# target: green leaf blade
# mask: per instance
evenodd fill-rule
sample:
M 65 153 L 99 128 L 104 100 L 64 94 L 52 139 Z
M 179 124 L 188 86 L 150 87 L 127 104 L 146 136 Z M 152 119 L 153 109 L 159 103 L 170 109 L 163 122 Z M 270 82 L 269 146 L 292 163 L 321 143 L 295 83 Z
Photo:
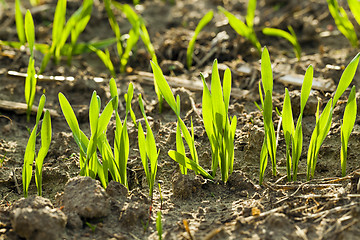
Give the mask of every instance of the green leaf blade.
M 352 81 L 356 72 L 356 70 L 358 66 L 360 54 L 359 52 L 351 61 L 346 68 L 343 73 L 341 77 L 336 91 L 334 97 L 333 102 L 334 100 L 334 105 L 335 105 L 340 97 L 350 84 Z
M 23 45 L 24 45 L 26 40 L 25 36 L 24 21 L 23 16 L 21 10 L 21 4 L 20 0 L 15 0 L 15 18 L 17 33 L 19 40 L 20 44 Z
M 213 16 L 214 15 L 213 10 L 211 10 L 205 14 L 198 24 L 195 30 L 194 34 L 192 38 L 189 42 L 187 50 L 187 65 L 188 69 L 190 69 L 192 65 L 192 62 L 193 58 L 192 58 L 194 50 L 195 44 L 196 39 L 198 35 L 205 26 L 212 20 Z
M 33 51 L 35 43 L 35 32 L 33 19 L 31 14 L 29 10 L 27 10 L 25 17 L 25 32 L 26 38 L 28 42 L 30 51 L 31 52 L 31 56 L 33 56 Z

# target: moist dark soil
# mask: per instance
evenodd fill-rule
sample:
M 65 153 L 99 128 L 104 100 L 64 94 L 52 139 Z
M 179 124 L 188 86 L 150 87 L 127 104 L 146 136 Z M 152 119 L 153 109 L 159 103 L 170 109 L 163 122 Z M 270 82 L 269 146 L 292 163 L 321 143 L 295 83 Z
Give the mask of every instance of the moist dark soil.
M 323 107 L 333 94 L 344 68 L 358 52 L 337 29 L 330 14 L 325 0 L 285 1 L 258 0 L 255 22 L 255 31 L 261 44 L 269 49 L 274 75 L 274 106 L 281 110 L 286 86 L 290 90 L 295 120 L 299 113 L 301 85 L 288 82 L 289 77 L 302 79 L 310 63 L 314 68 L 314 87 L 308 102 L 303 120 L 304 146 L 299 165 L 298 182 L 287 182 L 286 171 L 285 141 L 280 131 L 277 155 L 277 176 L 273 176 L 269 162 L 263 186 L 259 186 L 259 161 L 264 132 L 262 116 L 253 101 L 259 102 L 258 85 L 260 78 L 260 56 L 250 42 L 238 35 L 229 25 L 225 17 L 217 11 L 217 6 L 222 6 L 243 20 L 246 14 L 247 0 L 164 1 L 141 1 L 134 9 L 144 18 L 161 67 L 175 94 L 180 94 L 182 103 L 181 116 L 189 128 L 191 117 L 194 123 L 195 140 L 201 166 L 210 172 L 211 164 L 211 148 L 203 125 L 201 112 L 202 92 L 201 71 L 209 82 L 213 60 L 218 58 L 220 74 L 228 67 L 232 74 L 232 95 L 228 114 L 238 118 L 235 140 L 235 155 L 234 170 L 227 183 L 222 183 L 219 171 L 213 182 L 189 171 L 189 175 L 181 175 L 178 164 L 169 157 L 167 151 L 175 149 L 176 116 L 166 103 L 160 113 L 152 79 L 149 55 L 141 42 L 131 55 L 126 73 L 117 72 L 116 80 L 122 100 L 130 81 L 134 84 L 136 97 L 141 92 L 160 153 L 153 200 L 151 200 L 137 145 L 137 129 L 129 122 L 130 151 L 128 166 L 129 190 L 117 182 L 111 182 L 105 191 L 98 181 L 80 176 L 79 151 L 61 111 L 57 96 L 61 91 L 73 106 L 82 130 L 89 136 L 88 108 L 92 92 L 96 90 L 104 105 L 110 98 L 108 82 L 112 76 L 96 55 L 91 52 L 74 57 L 70 67 L 64 58 L 59 64 L 49 63 L 43 75 L 73 77 L 75 81 L 38 80 L 35 101 L 36 106 L 42 93 L 46 94 L 46 108 L 53 110 L 52 119 L 52 142 L 43 167 L 43 197 L 37 197 L 34 177 L 30 185 L 29 198 L 23 199 L 22 168 L 29 131 L 35 125 L 35 114 L 27 123 L 25 112 L 14 103 L 24 103 L 24 77 L 12 75 L 10 71 L 26 74 L 29 57 L 29 50 L 0 46 L 0 101 L 13 101 L 0 108 L 0 157 L 3 161 L 0 168 L 0 239 L 158 239 L 156 224 L 157 212 L 161 210 L 163 239 L 357 239 L 360 234 L 359 177 L 360 122 L 358 117 L 349 142 L 346 177 L 341 177 L 340 158 L 340 126 L 349 90 L 336 106 L 330 131 L 321 148 L 314 178 L 306 181 L 306 160 L 309 141 L 314 128 L 317 102 Z M 44 0 L 40 6 L 33 7 L 26 1 L 22 1 L 23 6 L 32 12 L 36 28 L 36 42 L 51 44 L 51 31 L 56 1 Z M 95 0 L 90 23 L 80 36 L 79 43 L 114 37 L 102 1 Z M 14 1 L 6 0 L 4 6 L 0 1 L 0 41 L 17 41 L 14 12 Z M 263 35 L 261 31 L 264 26 L 286 29 L 289 24 L 294 28 L 302 48 L 301 60 L 297 60 L 291 46 L 286 40 Z M 199 35 L 195 46 L 193 67 L 185 68 L 187 46 L 201 17 L 211 9 L 215 11 L 213 19 Z M 122 33 L 127 33 L 131 26 L 119 11 L 114 11 Z M 69 0 L 68 5 L 68 16 L 80 6 L 81 1 Z M 110 52 L 114 65 L 119 69 L 115 46 L 110 46 Z M 135 96 L 132 103 L 137 119 L 142 119 Z M 35 63 L 38 70 L 43 57 L 41 53 L 35 52 Z M 353 83 L 359 90 L 360 74 L 356 73 Z M 115 122 L 112 118 L 108 131 L 110 140 Z M 273 118 L 276 129 L 280 118 L 274 111 Z M 358 33 L 360 28 L 349 13 Z M 350 14 L 346 1 L 340 2 Z M 121 108 L 120 115 L 123 120 L 125 109 Z M 123 99 L 119 105 L 126 105 Z M 161 200 L 158 182 L 161 186 Z

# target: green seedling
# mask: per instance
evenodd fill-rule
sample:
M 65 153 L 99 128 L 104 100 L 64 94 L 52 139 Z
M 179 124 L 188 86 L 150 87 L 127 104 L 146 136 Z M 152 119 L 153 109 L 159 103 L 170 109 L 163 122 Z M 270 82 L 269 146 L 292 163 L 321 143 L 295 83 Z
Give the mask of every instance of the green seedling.
M 146 136 L 143 130 L 141 123 L 138 124 L 138 137 L 139 149 L 142 162 L 147 180 L 149 187 L 149 194 L 152 199 L 153 193 L 153 189 L 155 181 L 157 170 L 157 160 L 159 155 L 160 149 L 157 152 L 156 146 L 155 139 L 152 131 L 146 116 L 141 94 L 140 94 L 138 99 L 141 112 L 143 116 L 146 126 L 147 131 Z
M 129 145 L 129 139 L 127 127 L 127 121 L 129 113 L 133 121 L 135 126 L 137 126 L 136 123 L 135 116 L 131 107 L 131 103 L 133 96 L 133 84 L 131 83 L 129 84 L 127 93 L 124 96 L 126 103 L 126 108 L 125 117 L 122 124 L 118 111 L 118 100 L 117 89 L 116 84 L 114 79 L 110 79 L 110 88 L 111 96 L 117 100 L 114 103 L 114 107 L 116 118 L 116 126 L 114 144 L 114 160 L 114 164 L 110 165 L 110 172 L 112 173 L 113 179 L 115 179 L 119 182 L 128 187 L 127 174 L 127 164 L 129 153 L 130 146 Z M 109 150 L 109 144 L 107 144 L 107 149 Z M 108 155 L 111 155 L 109 151 Z
M 196 28 L 193 36 L 189 43 L 187 50 L 187 65 L 188 69 L 190 69 L 192 65 L 194 48 L 196 39 L 198 35 L 201 31 L 212 19 L 214 14 L 212 10 L 210 10 L 207 14 L 206 13 L 202 19 L 201 19 Z
M 203 89 L 202 108 L 203 120 L 206 132 L 210 141 L 212 153 L 212 175 L 214 178 L 218 165 L 221 171 L 222 181 L 226 183 L 233 170 L 234 154 L 234 138 L 236 129 L 237 119 L 235 115 L 230 122 L 228 115 L 228 111 L 231 89 L 231 71 L 227 68 L 225 71 L 223 81 L 223 85 L 221 88 L 221 83 L 217 65 L 217 60 L 215 60 L 213 64 L 211 80 L 211 93 L 208 88 L 204 77 L 201 73 L 201 77 L 203 82 Z
M 90 223 L 86 221 L 85 224 L 91 229 L 93 233 L 95 233 L 97 226 Z
M 353 86 L 349 95 L 349 97 L 346 106 L 343 118 L 343 122 L 341 128 L 341 164 L 342 174 L 343 178 L 346 174 L 346 172 L 347 154 L 348 142 L 350 135 L 355 123 L 357 111 L 356 96 L 356 90 L 355 86 Z
M 272 172 L 275 177 L 276 175 L 276 152 L 277 146 L 274 127 L 272 117 L 272 101 L 273 81 L 273 77 L 270 58 L 269 53 L 265 46 L 262 53 L 261 62 L 261 77 L 262 79 L 261 84 L 259 81 L 259 94 L 261 103 L 261 107 L 256 103 L 255 103 L 258 108 L 262 113 L 263 117 L 265 133 L 263 145 L 261 150 L 260 159 L 260 167 L 259 182 L 261 186 L 263 179 L 269 155 L 272 163 Z M 263 97 L 263 90 L 265 94 L 265 97 Z M 262 82 L 262 88 L 260 87 Z
M 229 23 L 234 30 L 240 35 L 244 37 L 250 41 L 260 54 L 261 52 L 261 45 L 256 36 L 254 29 L 254 21 L 256 6 L 256 0 L 249 0 L 247 11 L 246 21 L 246 25 L 245 23 L 223 8 L 222 7 L 218 7 L 218 8 L 228 19 Z
M 121 57 L 123 52 L 121 38 L 121 33 L 120 28 L 118 24 L 111 8 L 111 0 L 104 0 L 104 3 L 110 25 L 115 35 L 117 47 L 117 52 L 119 57 Z
M 30 116 L 35 97 L 37 80 L 35 76 L 35 61 L 33 55 L 35 40 L 35 35 L 34 24 L 32 16 L 29 10 L 28 10 L 25 17 L 25 33 L 26 37 L 29 47 L 31 55 L 29 61 L 27 73 L 27 76 L 25 80 L 25 99 L 27 106 L 27 112 L 26 110 L 27 117 L 27 121 L 31 120 L 30 119 Z
M 70 18 L 65 26 L 64 30 L 65 32 L 70 31 L 67 29 L 70 29 L 71 33 L 71 41 L 70 48 L 67 55 L 68 57 L 68 64 L 70 65 L 73 54 L 73 50 L 76 45 L 79 36 L 85 29 L 87 25 L 90 20 L 93 4 L 93 0 L 84 0 L 82 5 L 81 6 Z M 61 49 L 63 49 L 64 44 L 65 46 L 66 39 L 63 39 L 67 36 L 64 33 L 61 44 Z
M 91 46 L 89 46 L 90 49 L 95 52 L 102 61 L 106 67 L 110 72 L 113 77 L 117 76 L 116 75 L 114 67 L 111 60 L 109 51 L 107 48 L 104 53 L 102 50 L 101 50 Z
M 51 140 L 52 131 L 51 128 L 51 121 L 50 114 L 48 110 L 46 110 L 42 121 L 41 130 L 41 146 L 37 155 L 35 149 L 37 133 L 39 126 L 40 119 L 43 112 L 44 107 L 46 98 L 45 95 L 42 95 L 39 104 L 37 113 L 35 126 L 31 132 L 25 151 L 24 159 L 24 163 L 22 173 L 22 177 L 24 197 L 28 197 L 28 189 L 31 181 L 32 175 L 32 167 L 35 160 L 35 180 L 37 188 L 38 195 L 42 197 L 42 170 L 43 162 L 48 152 Z
M 357 0 L 347 0 L 349 7 L 355 19 L 360 26 L 360 2 Z
M 350 20 L 349 20 L 345 10 L 341 7 L 339 5 L 337 1 L 338 0 L 327 0 L 329 10 L 331 14 L 335 21 L 335 23 L 338 29 L 349 41 L 353 47 L 358 47 L 358 39 L 353 25 Z
M 5 153 L 0 160 L 0 167 L 3 167 L 4 159 L 5 161 L 6 155 L 7 154 L 5 151 Z M 162 198 L 161 201 L 162 203 Z M 160 188 L 160 185 L 159 186 Z
M 292 160 L 293 176 L 293 180 L 295 181 L 297 180 L 298 164 L 301 156 L 303 143 L 302 121 L 303 115 L 307 100 L 308 100 L 310 93 L 312 85 L 313 79 L 313 67 L 310 65 L 307 70 L 305 74 L 304 80 L 302 85 L 300 103 L 300 114 L 298 118 L 292 142 Z
M 300 60 L 301 54 L 301 48 L 297 39 L 295 32 L 291 26 L 288 26 L 289 31 L 290 33 L 280 29 L 270 28 L 265 28 L 262 30 L 263 34 L 272 36 L 281 37 L 289 41 L 293 46 L 294 52 L 298 60 Z
M 56 7 L 54 16 L 52 34 L 52 44 L 49 50 L 49 51 L 44 57 L 41 65 L 40 72 L 41 73 L 44 71 L 50 59 L 51 55 L 55 55 L 55 61 L 59 61 L 60 53 L 61 48 L 57 47 L 60 45 L 61 37 L 63 33 L 64 28 L 66 11 L 66 7 L 67 1 L 65 0 L 59 0 Z
M 54 57 L 55 63 L 58 63 L 64 51 L 64 47 L 66 42 L 71 34 L 71 44 L 67 45 L 66 52 L 64 55 L 68 56 L 68 62 L 70 63 L 77 40 L 79 36 L 84 30 L 86 26 L 90 19 L 93 4 L 93 0 L 84 0 L 83 3 L 79 9 L 73 13 L 69 20 L 66 23 L 66 10 L 67 0 L 58 0 L 54 16 L 53 26 L 52 33 L 52 42 L 51 46 L 48 50 L 43 59 L 40 70 L 40 74 L 44 71 L 52 55 Z
M 35 76 L 35 72 L 34 59 L 31 57 L 30 56 L 29 62 L 26 79 L 25 80 L 25 100 L 27 105 L 27 109 L 26 113 L 27 117 L 27 121 L 29 122 L 33 104 L 34 102 L 36 90 L 36 86 L 37 80 Z
M 22 13 L 21 12 L 21 4 L 20 0 L 15 0 L 15 18 L 17 33 L 19 41 L 21 45 L 24 45 L 26 41 L 25 36 L 24 22 Z
M 159 238 L 157 239 L 162 240 L 162 218 L 161 211 L 158 211 L 157 214 L 156 223 L 156 227 L 158 235 Z
M 335 93 L 334 97 L 329 100 L 320 116 L 319 111 L 319 103 L 318 103 L 316 115 L 316 125 L 311 137 L 307 158 L 307 179 L 310 180 L 310 178 L 314 176 L 318 155 L 322 144 L 330 129 L 332 120 L 333 111 L 337 102 L 352 81 L 356 72 L 357 67 L 359 62 L 360 53 L 358 53 L 347 66 L 342 75 Z
M 294 128 L 294 124 L 292 111 L 291 106 L 291 102 L 288 90 L 286 87 L 285 91 L 285 95 L 282 114 L 282 119 L 283 119 L 282 124 L 286 145 L 286 163 L 287 175 L 288 181 L 291 181 L 291 166 L 292 166 L 291 162 L 290 147 L 291 143 L 293 140 L 294 132 L 295 132 Z
M 155 53 L 154 48 L 150 40 L 150 38 L 143 19 L 137 14 L 135 12 L 128 4 L 121 4 L 114 1 L 110 3 L 112 3 L 115 7 L 119 9 L 124 13 L 131 24 L 133 28 L 130 30 L 125 49 L 120 57 L 121 57 L 120 62 L 121 63 L 120 70 L 122 72 L 124 72 L 131 52 L 137 43 L 140 36 L 142 40 L 153 61 L 157 63 L 157 59 Z M 115 30 L 118 32 L 121 30 Z M 111 20 L 112 22 L 115 20 Z
M 200 174 L 210 179 L 214 178 L 204 170 L 198 163 L 198 156 L 195 145 L 193 124 L 191 120 L 191 135 L 186 126 L 180 116 L 180 98 L 177 94 L 177 99 L 176 101 L 171 89 L 166 80 L 159 66 L 155 63 L 151 62 L 153 73 L 160 90 L 161 94 L 174 112 L 177 117 L 177 128 L 176 139 L 177 151 L 171 150 L 168 153 L 172 159 L 180 164 L 181 173 L 186 174 L 187 169 L 191 169 L 195 171 L 196 174 Z M 181 135 L 182 133 L 189 148 L 192 159 L 186 158 L 182 137 Z
M 34 51 L 35 39 L 35 31 L 33 19 L 31 14 L 29 10 L 27 10 L 25 17 L 25 28 L 24 26 L 25 31 L 25 35 L 28 43 L 31 56 L 32 57 L 34 56 L 33 51 Z
M 108 163 L 105 158 L 102 165 L 96 154 L 97 146 L 106 135 L 106 129 L 112 115 L 113 109 L 112 101 L 109 102 L 100 116 L 100 99 L 94 90 L 90 103 L 89 112 L 89 118 L 91 133 L 90 141 L 80 129 L 78 122 L 70 104 L 66 98 L 62 93 L 59 93 L 59 100 L 62 111 L 67 122 L 73 134 L 74 139 L 80 149 L 80 175 L 94 178 L 98 175 L 103 186 L 107 187 L 107 174 L 104 174 L 107 170 Z M 104 169 L 104 164 L 105 166 L 105 172 Z
M 128 92 L 124 97 L 126 101 L 126 114 L 123 124 L 121 121 L 118 112 L 118 95 L 115 80 L 111 78 L 110 83 L 110 91 L 112 99 L 106 106 L 100 116 L 100 110 L 101 102 L 95 91 L 93 92 L 89 109 L 89 118 L 91 134 L 90 140 L 80 129 L 78 122 L 70 104 L 62 93 L 59 93 L 59 99 L 60 105 L 66 120 L 73 134 L 74 139 L 80 150 L 80 175 L 95 178 L 97 175 L 105 189 L 108 182 L 108 172 L 110 172 L 112 179 L 128 187 L 127 177 L 126 173 L 127 162 L 129 154 L 129 138 L 127 128 L 127 117 L 129 112 L 132 112 L 131 107 L 131 102 L 133 95 L 133 86 L 130 82 Z M 116 126 L 114 144 L 114 153 L 106 137 L 106 130 L 112 115 L 115 110 Z M 99 159 L 97 155 L 97 148 L 102 156 L 102 163 Z
M 109 22 L 114 33 L 116 38 L 117 48 L 117 52 L 120 59 L 120 72 L 124 72 L 130 56 L 131 52 L 136 45 L 140 37 L 142 40 L 153 61 L 157 64 L 157 59 L 154 48 L 151 42 L 149 34 L 145 25 L 145 21 L 138 15 L 133 10 L 129 5 L 125 4 L 121 4 L 114 1 L 104 0 L 106 12 L 107 11 Z M 122 42 L 122 37 L 119 26 L 111 8 L 111 5 L 113 5 L 124 13 L 131 24 L 133 28 L 129 31 L 125 49 L 123 49 Z M 163 111 L 162 110 L 162 103 L 163 99 L 161 95 L 155 80 L 154 81 L 155 91 L 157 95 L 159 103 L 159 112 Z
M 282 124 L 286 145 L 287 173 L 288 181 L 291 181 L 291 168 L 293 171 L 293 179 L 295 182 L 297 178 L 298 164 L 300 158 L 302 150 L 303 139 L 302 126 L 302 119 L 305 106 L 309 96 L 312 84 L 313 76 L 313 67 L 310 65 L 307 70 L 304 79 L 301 91 L 300 108 L 300 114 L 297 121 L 296 128 L 294 128 L 294 123 L 292 111 L 291 106 L 291 101 L 289 93 L 287 87 L 285 90 L 285 97 L 283 106 L 282 117 Z M 291 151 L 289 150 L 291 146 Z

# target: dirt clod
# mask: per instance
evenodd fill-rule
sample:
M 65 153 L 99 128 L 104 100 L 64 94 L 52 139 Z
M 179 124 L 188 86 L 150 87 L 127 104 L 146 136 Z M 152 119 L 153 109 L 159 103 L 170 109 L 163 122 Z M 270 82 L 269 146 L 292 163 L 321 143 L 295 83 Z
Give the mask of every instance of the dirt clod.
M 63 198 L 64 210 L 66 212 L 76 212 L 80 216 L 86 218 L 98 218 L 107 216 L 110 212 L 110 206 L 109 197 L 98 181 L 94 180 L 89 177 L 78 176 L 69 180 L 65 187 Z
M 150 206 L 146 204 L 137 202 L 131 202 L 129 205 L 124 208 L 122 214 L 121 212 L 120 217 L 119 219 L 122 224 L 123 225 L 128 227 L 137 225 L 146 224 L 147 221 L 149 216 L 149 208 Z
M 182 199 L 187 199 L 191 197 L 193 193 L 199 190 L 201 185 L 201 183 L 199 179 L 198 178 L 194 178 L 189 175 L 185 175 L 178 173 L 177 173 L 173 176 L 172 181 L 172 185 L 173 195 L 175 198 Z
M 33 195 L 26 198 L 22 198 L 17 201 L 13 204 L 12 209 L 14 210 L 17 208 L 29 208 L 27 207 L 34 209 L 41 209 L 46 207 L 53 208 L 53 205 L 49 199 L 42 197 L 34 195 Z
M 237 192 L 239 192 L 243 195 L 246 193 L 242 191 L 247 191 L 252 192 L 258 189 L 252 181 L 245 176 L 243 172 L 239 171 L 234 171 L 229 177 L 227 182 L 230 188 Z
M 27 239 L 44 240 L 60 239 L 64 232 L 67 219 L 66 215 L 60 210 L 52 207 L 52 205 L 49 200 L 41 197 L 30 197 L 20 201 L 14 206 L 10 216 L 11 223 L 14 230 L 19 236 Z
M 124 199 L 127 197 L 128 193 L 128 191 L 126 187 L 120 183 L 115 181 L 110 181 L 106 189 L 106 193 L 110 196 L 116 199 Z

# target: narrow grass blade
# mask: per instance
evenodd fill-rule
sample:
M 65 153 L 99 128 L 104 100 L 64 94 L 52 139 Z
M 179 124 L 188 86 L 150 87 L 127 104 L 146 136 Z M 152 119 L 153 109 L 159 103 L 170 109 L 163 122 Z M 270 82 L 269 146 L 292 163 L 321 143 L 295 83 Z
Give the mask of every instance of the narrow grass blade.
M 305 74 L 304 80 L 302 85 L 301 92 L 300 112 L 303 112 L 305 108 L 306 103 L 309 97 L 312 85 L 313 79 L 313 69 L 312 65 L 309 65 Z
M 141 125 L 141 123 L 139 123 L 138 126 L 138 142 L 140 155 L 141 159 L 144 168 L 146 179 L 147 177 L 147 182 L 150 183 L 150 174 L 148 162 L 147 163 L 146 146 L 145 135 L 143 129 Z
M 115 111 L 116 114 L 118 110 L 118 104 L 119 106 L 118 99 L 118 91 L 115 79 L 113 78 L 112 77 L 109 83 L 110 87 L 110 90 L 111 98 L 113 98 L 112 104 L 113 102 L 113 108 Z
M 350 135 L 355 123 L 357 113 L 356 94 L 356 90 L 355 86 L 353 86 L 349 95 L 349 97 L 346 106 L 343 118 L 343 122 L 341 128 L 341 164 L 342 174 L 343 178 L 346 174 L 347 154 L 348 141 L 350 136 Z
M 285 136 L 286 134 L 287 131 L 290 135 L 290 136 L 294 134 L 294 124 L 291 106 L 291 102 L 289 92 L 287 88 L 285 88 L 285 95 L 283 107 L 282 116 L 283 119 L 282 122 L 284 133 Z
M 313 77 L 313 67 L 310 65 L 307 69 L 302 86 L 301 92 L 300 105 L 300 114 L 298 118 L 293 138 L 292 149 L 292 159 L 293 165 L 292 163 L 293 173 L 293 180 L 295 181 L 297 180 L 298 164 L 301 156 L 303 143 L 302 121 L 303 114 L 304 108 L 305 110 L 306 103 L 309 97 L 312 85 Z
M 93 91 L 92 97 L 90 102 L 89 111 L 89 118 L 91 134 L 92 136 L 96 135 L 97 131 L 99 114 L 99 105 L 97 97 L 96 91 Z
M 358 66 L 360 54 L 359 52 L 352 60 L 348 65 L 344 71 L 342 75 L 338 84 L 337 90 L 336 90 L 333 101 L 335 105 L 340 97 L 350 84 L 352 81 L 356 72 L 356 70 Z
M 357 47 L 358 45 L 358 41 L 356 33 L 354 29 L 354 27 L 351 22 L 348 18 L 346 11 L 341 7 L 339 7 L 337 0 L 327 0 L 329 10 L 331 14 L 335 21 L 335 23 L 338 29 L 350 42 L 353 47 Z
M 254 24 L 255 13 L 257 2 L 257 0 L 249 0 L 248 3 L 246 19 L 246 23 L 248 27 L 252 29 Z
M 289 95 L 288 89 L 286 87 L 285 92 L 285 97 L 283 106 L 282 117 L 282 125 L 285 138 L 286 146 L 286 164 L 288 181 L 291 181 L 291 167 L 292 165 L 290 151 L 290 147 L 293 140 L 294 132 L 294 123 L 292 113 L 290 96 Z
M 66 120 L 73 134 L 74 139 L 75 141 L 78 145 L 81 151 L 84 151 L 86 154 L 88 144 L 88 140 L 84 133 L 80 130 L 79 125 L 74 112 L 70 104 L 66 98 L 62 93 L 59 93 L 58 96 L 61 109 Z
M 166 101 L 172 109 L 176 114 L 178 116 L 180 116 L 180 112 L 177 109 L 177 105 L 173 94 L 159 66 L 155 63 L 151 61 L 151 65 L 153 72 L 154 75 L 154 79 L 156 79 L 156 83 L 158 86 L 162 95 Z
M 117 50 L 119 58 L 121 56 L 122 56 L 123 51 L 121 41 L 121 33 L 120 28 L 118 24 L 111 8 L 111 1 L 109 0 L 104 0 L 104 3 L 105 7 L 108 17 L 109 22 L 114 33 L 116 38 Z
M 230 129 L 229 133 L 230 135 L 229 144 L 227 144 L 228 149 L 227 149 L 229 156 L 228 155 L 229 163 L 229 175 L 231 175 L 233 171 L 234 155 L 234 141 L 237 124 L 237 118 L 235 115 L 232 120 L 230 125 Z
M 290 33 L 287 32 L 283 30 L 274 28 L 265 28 L 262 30 L 263 34 L 271 36 L 280 37 L 285 39 L 291 43 L 294 49 L 295 54 L 298 59 L 300 59 L 301 55 L 301 48 L 297 40 L 297 38 L 293 29 L 290 25 L 288 28 L 290 32 Z
M 360 2 L 357 0 L 347 0 L 349 7 L 354 17 L 359 25 L 360 25 Z
M 247 26 L 244 22 L 237 18 L 232 14 L 221 7 L 218 7 L 219 11 L 221 11 L 228 19 L 230 26 L 240 35 L 246 38 L 254 45 L 260 54 L 261 52 L 261 45 L 257 38 L 254 30 L 253 27 L 254 12 L 256 7 L 256 0 L 252 0 L 249 2 L 248 9 L 247 18 L 246 20 L 248 24 Z
M 140 28 L 140 36 L 146 48 L 150 55 L 153 62 L 158 63 L 157 60 L 156 53 L 155 55 L 155 50 L 152 43 L 151 42 L 149 34 L 146 27 L 144 23 L 141 23 Z
M 25 91 L 24 96 L 25 94 L 25 100 L 27 104 L 27 113 L 26 111 L 27 117 L 27 121 L 29 121 L 31 112 L 35 97 L 36 90 L 36 86 L 37 80 L 35 77 L 35 65 L 33 57 L 30 57 L 29 62 L 27 73 L 27 76 L 25 80 Z
M 43 94 L 40 99 L 37 112 L 36 119 L 36 124 L 38 124 L 42 115 L 46 99 L 46 96 Z
M 261 149 L 260 158 L 260 166 L 259 181 L 259 185 L 263 185 L 262 184 L 264 178 L 265 172 L 267 166 L 268 158 L 267 138 L 267 132 L 265 132 L 265 134 L 263 144 Z
M 203 87 L 202 106 L 202 113 L 204 126 L 210 142 L 212 150 L 212 152 L 215 152 L 214 140 L 213 140 L 215 136 L 214 137 L 213 118 L 213 113 L 211 95 L 205 80 L 204 75 L 200 74 L 201 77 L 203 82 Z M 212 166 L 212 170 L 214 170 L 213 168 Z
M 161 211 L 158 211 L 157 214 L 156 223 L 156 227 L 159 238 L 157 239 L 162 240 L 162 222 Z
M 198 35 L 201 31 L 212 19 L 214 14 L 212 10 L 210 10 L 210 11 L 206 13 L 202 19 L 201 19 L 196 28 L 193 36 L 188 45 L 187 52 L 187 65 L 188 69 L 190 69 L 192 65 L 192 62 L 193 58 L 192 58 L 194 50 L 195 42 Z
M 128 62 L 129 57 L 132 50 L 138 41 L 140 35 L 139 33 L 139 29 L 137 28 L 132 28 L 129 32 L 129 37 L 126 43 L 126 47 L 122 56 L 120 60 L 120 64 L 121 64 L 120 68 L 120 72 L 125 72 L 125 68 Z
M 307 178 L 309 181 L 310 177 L 314 176 L 317 159 L 320 148 L 324 140 L 330 129 L 331 122 L 332 116 L 332 103 L 333 103 L 332 99 L 330 99 L 324 109 L 320 116 L 319 115 L 319 103 L 316 115 L 316 124 L 315 128 L 311 137 L 308 153 L 307 161 L 308 165 L 307 170 Z
M 189 169 L 196 169 L 199 173 L 205 177 L 210 179 L 213 180 L 214 178 L 209 174 L 199 165 L 193 161 L 182 154 L 172 150 L 171 149 L 168 153 L 171 158 L 175 161 L 182 165 L 186 166 Z
M 177 152 L 178 152 L 183 155 L 185 155 L 185 149 L 183 141 L 181 134 L 180 125 L 178 120 L 177 124 L 176 135 L 176 146 Z M 180 165 L 180 169 L 182 174 L 186 175 L 187 174 L 187 170 L 186 166 L 182 165 Z
M 231 80 L 231 72 L 229 68 L 228 67 L 225 71 L 223 81 L 223 87 L 224 99 L 225 109 L 225 113 L 228 113 L 229 104 L 230 100 L 231 90 L 232 85 Z
M 100 134 L 105 133 L 108 125 L 112 116 L 113 111 L 114 111 L 113 107 L 113 103 L 114 99 L 111 99 L 105 107 L 98 120 L 97 133 L 98 136 L 100 136 Z
M 34 128 L 32 131 L 27 144 L 25 151 L 24 158 L 24 162 L 22 171 L 22 175 L 23 189 L 24 197 L 28 197 L 28 189 L 31 181 L 32 175 L 32 166 L 35 159 L 36 154 L 35 151 L 35 146 L 36 138 L 37 126 L 36 124 Z
M 261 77 L 264 90 L 265 93 L 270 92 L 270 95 L 272 95 L 273 87 L 273 76 L 272 71 L 270 58 L 269 53 L 266 47 L 264 47 L 261 58 Z
M 247 25 L 242 21 L 237 18 L 232 14 L 226 10 L 222 7 L 218 7 L 219 11 L 223 13 L 228 19 L 231 26 L 238 34 L 244 37 L 250 36 L 249 35 L 251 31 Z
M 211 82 L 211 93 L 212 105 L 215 117 L 218 116 L 219 122 L 219 124 L 222 128 L 225 118 L 225 105 L 224 105 L 222 89 L 217 65 L 217 61 L 215 58 L 212 69 Z
M 24 20 L 21 10 L 21 4 L 20 0 L 15 0 L 15 18 L 17 33 L 19 41 L 21 45 L 24 45 L 26 40 L 25 37 Z
M 25 33 L 27 41 L 28 42 L 31 55 L 32 56 L 33 56 L 33 52 L 35 41 L 35 32 L 33 19 L 31 14 L 29 10 L 27 10 L 25 17 Z
M 65 18 L 67 1 L 65 0 L 58 0 L 57 5 L 55 11 L 53 25 L 52 36 L 53 46 L 58 46 L 59 42 L 61 41 L 61 37 L 62 35 L 65 22 Z
M 51 122 L 50 114 L 48 110 L 47 109 L 44 115 L 43 121 L 41 129 L 41 146 L 39 150 L 38 155 L 35 162 L 35 179 L 39 197 L 40 196 L 42 196 L 42 172 L 43 162 L 48 152 L 50 146 L 52 133 Z
M 110 72 L 113 77 L 117 76 L 116 75 L 114 67 L 112 63 L 108 49 L 104 50 L 106 51 L 104 52 L 101 50 L 95 48 L 91 46 L 88 47 L 97 54 L 97 55 L 102 61 L 106 67 Z

